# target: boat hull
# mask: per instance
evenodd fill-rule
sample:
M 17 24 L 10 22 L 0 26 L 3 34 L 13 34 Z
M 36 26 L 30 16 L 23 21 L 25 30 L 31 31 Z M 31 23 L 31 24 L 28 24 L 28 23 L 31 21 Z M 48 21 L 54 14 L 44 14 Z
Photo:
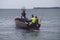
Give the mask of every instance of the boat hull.
M 15 23 L 17 28 L 26 29 L 34 29 L 38 30 L 39 29 L 41 25 L 39 24 L 36 26 L 27 25 L 25 22 L 21 22 L 20 19 L 21 18 L 15 18 Z

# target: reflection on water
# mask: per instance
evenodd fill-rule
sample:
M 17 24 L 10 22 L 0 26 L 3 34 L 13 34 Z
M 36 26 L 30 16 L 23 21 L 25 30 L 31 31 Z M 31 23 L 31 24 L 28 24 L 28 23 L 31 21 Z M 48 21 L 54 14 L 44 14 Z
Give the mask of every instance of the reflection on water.
M 39 35 L 39 30 L 24 30 L 16 29 L 15 33 L 22 39 L 20 40 L 36 40 L 36 39 Z M 22 35 L 19 35 L 20 34 Z
M 22 33 L 22 36 L 38 36 L 39 30 L 28 30 L 20 29 L 16 29 L 16 31 L 14 32 L 19 33 L 19 32 Z

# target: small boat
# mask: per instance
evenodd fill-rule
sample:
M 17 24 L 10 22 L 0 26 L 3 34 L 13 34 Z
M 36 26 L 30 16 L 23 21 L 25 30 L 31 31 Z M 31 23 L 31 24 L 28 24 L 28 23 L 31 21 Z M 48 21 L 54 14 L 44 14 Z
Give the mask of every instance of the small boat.
M 27 23 L 25 22 L 20 21 L 20 18 L 15 18 L 15 23 L 17 28 L 26 29 L 32 29 L 39 30 L 39 29 L 41 25 L 42 24 L 38 24 L 35 26 L 27 25 Z

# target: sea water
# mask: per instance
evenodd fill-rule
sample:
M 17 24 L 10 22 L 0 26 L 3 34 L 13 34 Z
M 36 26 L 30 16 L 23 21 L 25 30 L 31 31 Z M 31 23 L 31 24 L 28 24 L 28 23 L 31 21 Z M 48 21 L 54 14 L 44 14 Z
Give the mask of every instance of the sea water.
M 60 40 L 60 9 L 27 9 L 26 11 L 26 15 L 28 19 L 30 19 L 32 14 L 35 16 L 38 16 L 40 22 L 38 23 L 41 23 L 41 27 L 40 30 L 34 31 L 29 30 L 25 30 L 14 28 L 16 27 L 15 24 L 15 19 L 16 17 L 20 17 L 21 16 L 21 12 L 23 12 L 19 9 L 0 9 L 0 40 Z

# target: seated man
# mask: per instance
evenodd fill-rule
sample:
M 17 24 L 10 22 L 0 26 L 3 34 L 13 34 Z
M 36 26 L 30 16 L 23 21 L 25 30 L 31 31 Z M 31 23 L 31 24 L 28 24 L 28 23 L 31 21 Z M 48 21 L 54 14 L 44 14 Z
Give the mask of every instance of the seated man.
M 39 20 L 37 16 L 35 16 L 36 20 L 36 24 L 39 24 Z
M 35 26 L 36 24 L 36 19 L 32 14 L 31 22 L 31 26 Z

